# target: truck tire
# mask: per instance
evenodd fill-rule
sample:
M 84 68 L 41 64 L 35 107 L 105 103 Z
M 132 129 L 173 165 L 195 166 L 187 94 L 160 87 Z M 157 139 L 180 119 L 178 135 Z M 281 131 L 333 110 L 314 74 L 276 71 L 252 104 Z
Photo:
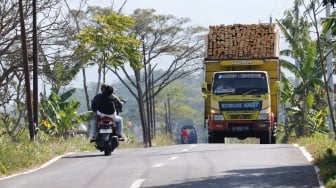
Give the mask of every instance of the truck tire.
M 270 143 L 273 144 L 277 143 L 276 142 L 276 137 L 274 131 L 272 131 L 271 135 L 270 139 L 271 137 L 271 139 Z
M 225 143 L 225 140 L 223 135 L 219 133 L 215 133 L 210 131 L 208 137 L 208 143 Z
M 260 144 L 270 144 L 270 143 L 271 139 L 270 141 L 271 137 L 269 133 L 270 132 L 264 132 L 260 137 Z

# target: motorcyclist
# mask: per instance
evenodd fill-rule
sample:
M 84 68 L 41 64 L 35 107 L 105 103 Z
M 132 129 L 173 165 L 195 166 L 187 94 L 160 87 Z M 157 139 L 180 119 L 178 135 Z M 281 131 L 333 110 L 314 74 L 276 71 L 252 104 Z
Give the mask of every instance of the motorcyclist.
M 123 103 L 119 98 L 119 97 L 114 94 L 113 93 L 113 87 L 109 85 L 103 84 L 101 87 L 101 93 L 97 94 L 93 99 L 91 105 L 92 110 L 97 114 L 95 115 L 105 115 L 111 117 L 115 122 L 117 126 L 118 130 L 118 134 L 119 140 L 124 140 L 123 133 L 123 121 L 122 117 L 117 114 L 122 111 L 122 107 Z M 96 137 L 97 127 L 98 122 L 96 121 L 95 120 L 93 130 L 93 134 L 91 140 L 91 141 L 95 141 Z
M 183 127 L 181 135 L 182 135 L 183 143 L 186 143 L 188 139 L 189 133 L 189 131 L 184 127 Z

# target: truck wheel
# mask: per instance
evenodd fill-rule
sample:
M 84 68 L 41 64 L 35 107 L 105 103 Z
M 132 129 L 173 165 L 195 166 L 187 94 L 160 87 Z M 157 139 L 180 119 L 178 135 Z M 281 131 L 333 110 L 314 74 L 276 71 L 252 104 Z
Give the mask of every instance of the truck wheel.
M 225 143 L 224 136 L 221 134 L 210 132 L 209 131 L 208 142 L 209 143 Z
M 266 132 L 262 134 L 260 138 L 260 144 L 270 144 L 270 137 L 269 132 Z
M 269 143 L 274 144 L 276 143 L 276 137 L 274 131 L 272 131 L 271 140 L 272 141 Z

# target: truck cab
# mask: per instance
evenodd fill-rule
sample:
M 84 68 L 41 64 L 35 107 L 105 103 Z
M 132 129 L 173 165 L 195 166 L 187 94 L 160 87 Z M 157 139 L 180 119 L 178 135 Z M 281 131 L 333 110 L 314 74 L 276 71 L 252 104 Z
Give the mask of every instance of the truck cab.
M 219 61 L 218 63 L 212 61 L 206 64 L 206 81 L 203 85 L 202 90 L 204 94 L 205 102 L 205 117 L 208 128 L 208 143 L 225 143 L 225 137 L 233 137 L 243 139 L 250 137 L 259 138 L 261 144 L 275 143 L 275 134 L 278 103 L 278 82 L 279 78 L 278 69 L 278 59 L 271 60 L 250 60 L 249 64 L 245 59 L 243 64 L 239 64 L 232 60 Z

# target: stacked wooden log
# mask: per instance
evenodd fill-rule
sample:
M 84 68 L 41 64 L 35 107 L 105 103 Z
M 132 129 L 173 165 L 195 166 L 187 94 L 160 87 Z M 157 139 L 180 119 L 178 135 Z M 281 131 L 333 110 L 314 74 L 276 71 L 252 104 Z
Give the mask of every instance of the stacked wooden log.
M 279 57 L 279 37 L 274 24 L 252 24 L 248 25 L 238 24 L 232 25 L 226 25 L 210 26 L 210 31 L 206 38 L 206 59 L 237 59 L 258 58 L 262 58 Z

